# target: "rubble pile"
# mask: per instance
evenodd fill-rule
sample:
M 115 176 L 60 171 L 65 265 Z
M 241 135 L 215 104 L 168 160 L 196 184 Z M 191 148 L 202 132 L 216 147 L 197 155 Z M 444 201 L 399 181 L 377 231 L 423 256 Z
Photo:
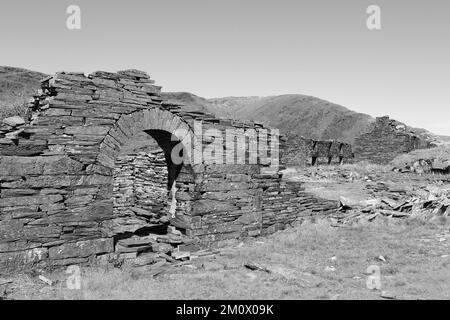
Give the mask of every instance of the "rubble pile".
M 406 173 L 427 174 L 450 174 L 450 160 L 448 159 L 445 160 L 441 159 L 420 159 L 411 164 L 406 164 L 402 167 L 392 169 L 396 172 Z
M 335 222 L 344 223 L 350 223 L 359 220 L 364 220 L 371 221 L 377 217 L 383 216 L 397 218 L 414 218 L 427 221 L 442 217 L 450 217 L 450 186 L 442 186 L 430 185 L 409 195 L 404 189 L 392 190 L 388 190 L 387 194 L 385 189 L 377 195 L 390 196 L 388 197 L 376 198 L 362 202 L 352 206 L 341 200 L 339 213 L 330 216 Z

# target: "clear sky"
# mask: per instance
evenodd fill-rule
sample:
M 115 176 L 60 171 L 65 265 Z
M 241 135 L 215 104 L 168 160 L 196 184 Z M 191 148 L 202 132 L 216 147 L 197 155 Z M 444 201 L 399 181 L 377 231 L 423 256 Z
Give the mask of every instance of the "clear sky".
M 204 97 L 243 96 L 255 95 L 263 96 L 293 93 L 312 95 L 373 116 L 387 115 L 413 126 L 422 127 L 439 134 L 450 135 L 450 0 L 418 0 L 309 0 L 109 0 L 0 0 L 0 65 L 17 66 L 48 73 L 64 70 L 91 72 L 96 70 L 115 71 L 130 68 L 135 68 L 147 71 L 165 91 L 188 91 Z M 66 9 L 71 3 L 81 7 L 82 29 L 73 31 L 66 29 Z M 370 31 L 366 28 L 367 7 L 373 4 L 381 7 L 382 30 Z

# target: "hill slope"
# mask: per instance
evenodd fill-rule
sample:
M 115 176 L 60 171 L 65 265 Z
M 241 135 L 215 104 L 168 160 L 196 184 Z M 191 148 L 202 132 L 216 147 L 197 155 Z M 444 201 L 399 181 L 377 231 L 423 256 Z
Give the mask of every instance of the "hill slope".
M 230 97 L 209 99 L 203 98 L 187 92 L 168 92 L 161 94 L 164 98 L 184 105 L 186 110 L 198 110 L 221 117 L 261 122 L 269 126 L 279 128 L 282 133 L 288 136 L 299 135 L 320 140 L 335 139 L 352 143 L 355 138 L 370 128 L 374 120 L 371 116 L 352 111 L 342 106 L 314 97 L 296 94 L 265 97 Z M 28 100 L 40 86 L 40 80 L 47 76 L 46 74 L 18 68 L 0 66 L 0 120 L 8 116 L 24 113 L 25 104 Z M 429 140 L 450 140 L 450 137 L 438 137 L 423 129 L 415 129 L 417 133 Z
M 220 117 L 258 121 L 273 127 L 279 128 L 286 135 L 302 135 L 306 137 L 317 139 L 336 139 L 350 142 L 368 128 L 374 119 L 368 115 L 354 112 L 344 107 L 314 97 L 302 95 L 286 95 L 266 97 L 232 97 L 209 99 L 204 99 L 188 93 L 164 93 L 165 97 L 184 104 L 194 103 L 202 110 L 206 110 Z
M 45 74 L 24 69 L 11 67 L 0 66 L 0 119 L 13 115 L 22 114 L 25 109 L 24 105 L 40 86 L 40 80 L 46 77 Z

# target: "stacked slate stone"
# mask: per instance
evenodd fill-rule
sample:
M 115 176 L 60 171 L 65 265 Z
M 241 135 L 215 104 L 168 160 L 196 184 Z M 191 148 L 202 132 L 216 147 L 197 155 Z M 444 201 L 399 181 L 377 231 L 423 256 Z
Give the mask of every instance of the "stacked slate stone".
M 146 261 L 150 258 L 157 259 L 166 259 L 170 262 L 174 259 L 166 256 L 178 251 L 180 245 L 185 245 L 192 244 L 196 241 L 180 234 L 167 233 L 163 235 L 159 234 L 152 234 L 145 236 L 133 236 L 129 238 L 118 240 L 116 247 L 116 259 L 132 260 L 137 265 L 143 265 L 145 260 L 147 264 L 151 264 L 156 261 Z M 140 261 L 133 260 L 140 256 Z
M 132 154 L 118 157 L 116 161 L 116 166 L 114 170 L 114 212 L 116 216 L 123 217 L 140 217 L 150 224 L 160 224 L 168 222 L 168 213 L 167 166 L 164 154 L 161 150 L 160 152 Z
M 249 235 L 252 236 L 260 234 L 261 224 L 261 210 L 258 196 L 261 192 L 257 184 L 251 179 L 259 173 L 259 165 L 207 165 L 202 168 L 202 173 L 196 177 L 197 184 L 196 191 L 201 195 L 201 199 L 194 202 L 188 212 L 182 217 L 186 222 L 189 229 L 185 230 L 187 235 L 200 238 L 204 242 L 209 242 L 241 237 Z M 176 213 L 179 219 L 180 214 Z
M 162 105 L 159 95 L 160 87 L 155 86 L 147 74 L 133 70 L 116 73 L 96 72 L 88 77 L 80 73 L 61 73 L 43 80 L 42 88 L 30 103 L 25 124 L 7 124 L 2 126 L 0 150 L 0 270 L 18 270 L 19 266 L 44 264 L 62 265 L 87 262 L 91 257 L 114 251 L 114 243 L 110 229 L 103 223 L 113 219 L 112 169 L 99 164 L 98 160 L 100 147 L 110 129 L 122 115 L 150 108 L 160 108 L 166 110 L 178 110 L 176 106 Z
M 416 135 L 404 125 L 386 116 L 377 118 L 375 123 L 370 131 L 356 138 L 354 145 L 356 159 L 360 161 L 365 160 L 380 164 L 384 164 L 388 163 L 400 154 L 409 152 L 416 149 L 427 148 L 431 147 L 431 145 Z
M 204 166 L 201 176 L 197 176 L 196 191 L 201 194 L 201 199 L 192 203 L 192 207 L 183 214 L 177 213 L 177 219 L 185 222 L 176 226 L 182 229 L 186 229 L 186 235 L 200 239 L 201 243 L 215 242 L 230 239 L 271 233 L 284 228 L 291 223 L 300 218 L 322 215 L 326 215 L 337 210 L 339 202 L 321 199 L 304 192 L 302 187 L 297 183 L 283 181 L 281 173 L 262 170 L 258 165 L 228 165 L 216 166 Z
M 168 212 L 167 208 L 168 204 L 168 177 L 166 160 L 163 151 L 149 154 L 141 153 L 137 155 L 134 162 L 135 172 L 135 187 L 136 207 L 137 207 L 146 211 L 146 217 L 150 219 L 149 222 L 153 223 L 157 223 L 163 219 L 163 222 L 167 222 L 167 216 Z
M 310 165 L 325 164 L 333 164 L 352 163 L 353 157 L 352 146 L 348 143 L 337 141 L 336 140 L 322 141 L 312 139 L 308 139 L 300 136 L 291 136 L 287 139 L 286 148 L 284 152 L 284 163 L 289 166 L 296 166 L 305 167 Z
M 304 219 L 310 217 L 326 216 L 330 213 L 335 212 L 338 207 L 338 201 L 327 200 L 318 198 L 315 196 L 304 192 L 304 188 L 299 184 L 294 182 L 283 181 L 281 175 L 277 174 L 261 174 L 254 177 L 255 180 L 260 182 L 264 190 L 261 204 L 262 212 L 262 234 L 269 234 L 283 229 L 291 223 L 299 219 Z
M 4 118 L 0 126 L 0 155 L 19 155 L 23 153 L 27 154 L 31 153 L 30 148 L 25 147 L 21 148 L 17 148 L 14 143 L 18 140 L 19 136 L 23 131 L 24 128 L 27 123 L 22 117 L 18 116 L 12 116 L 14 117 Z M 41 150 L 37 150 L 38 153 Z
M 352 145 L 348 143 L 342 143 L 340 148 L 339 151 L 338 157 L 340 158 L 340 162 L 342 163 L 345 162 L 352 163 L 354 160 L 354 153 L 352 149 Z
M 133 215 L 131 208 L 135 207 L 135 185 L 134 187 L 135 179 L 135 172 L 134 163 L 135 157 L 131 155 L 125 156 L 118 157 L 116 161 L 116 165 L 114 169 L 114 183 L 113 187 L 114 197 L 114 214 L 121 217 Z
M 170 223 L 206 245 L 211 241 L 257 235 L 290 222 L 299 216 L 328 208 L 328 204 L 302 194 L 298 187 L 283 182 L 278 171 L 284 168 L 258 158 L 256 164 L 249 164 L 249 143 L 238 143 L 238 149 L 244 153 L 236 156 L 236 160 L 245 157 L 246 162 L 239 164 L 224 164 L 231 152 L 225 140 L 220 147 L 223 159 L 216 164 L 187 162 L 177 166 L 169 160 L 171 152 L 177 144 L 170 136 L 179 129 L 192 130 L 195 121 L 201 121 L 203 133 L 211 127 L 225 134 L 226 129 L 238 130 L 238 136 L 242 138 L 246 129 L 253 129 L 258 132 L 265 129 L 261 124 L 214 118 L 208 114 L 186 110 L 181 106 L 161 101 L 160 90 L 147 74 L 135 69 L 116 73 L 96 72 L 90 75 L 62 72 L 43 80 L 41 89 L 31 102 L 24 125 L 12 140 L 3 134 L 0 146 L 0 271 L 14 271 L 25 267 L 58 266 L 86 263 L 94 259 L 106 257 L 125 246 L 124 239 L 139 237 L 154 224 L 164 223 L 161 208 L 165 200 L 170 208 Z M 136 155 L 133 160 L 120 157 L 122 149 L 143 131 L 152 136 L 163 151 L 166 159 L 166 166 L 161 166 L 161 157 L 152 158 Z M 163 193 L 161 184 L 165 175 L 174 186 L 162 200 L 154 198 Z M 202 150 L 220 140 L 207 137 L 192 147 Z M 279 138 L 276 130 L 269 130 L 268 135 Z M 148 178 L 154 180 L 155 184 L 148 184 Z M 161 185 L 161 193 L 154 189 Z M 204 161 L 211 160 L 206 153 Z

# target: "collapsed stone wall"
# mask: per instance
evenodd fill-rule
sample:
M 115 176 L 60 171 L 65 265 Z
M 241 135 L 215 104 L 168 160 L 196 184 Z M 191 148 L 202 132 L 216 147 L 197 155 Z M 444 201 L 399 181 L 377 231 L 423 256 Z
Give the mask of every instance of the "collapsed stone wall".
M 305 138 L 301 136 L 290 136 L 287 140 L 284 156 L 285 165 L 305 167 L 310 165 L 325 164 L 339 164 L 352 162 L 353 158 L 352 146 L 348 143 L 333 140 L 321 141 Z
M 260 150 L 269 147 L 253 136 L 245 136 L 246 130 L 265 131 L 263 125 L 216 118 L 203 112 L 184 111 L 181 106 L 162 101 L 159 89 L 146 73 L 134 69 L 116 73 L 96 72 L 87 76 L 80 73 L 59 73 L 42 81 L 42 88 L 30 103 L 27 119 L 22 123 L 11 121 L 0 128 L 0 271 L 12 271 L 34 266 L 60 266 L 83 263 L 109 256 L 115 252 L 130 254 L 130 238 L 142 234 L 155 224 L 167 227 L 167 223 L 205 244 L 214 241 L 275 231 L 298 217 L 337 208 L 337 204 L 316 199 L 301 192 L 297 186 L 283 182 L 279 170 L 284 167 L 257 157 L 255 163 L 225 164 L 230 154 L 235 160 L 250 159 L 250 141 L 258 140 Z M 123 158 L 123 151 L 137 137 L 144 133 L 156 140 L 164 155 L 166 171 L 156 172 L 155 166 L 160 165 L 161 158 L 151 159 L 138 155 L 132 159 Z M 237 130 L 235 148 L 213 136 L 203 136 L 199 143 L 188 144 L 186 138 L 203 134 L 193 130 L 199 121 L 204 132 L 212 128 L 221 133 L 230 128 Z M 195 163 L 191 157 L 184 157 L 181 164 L 172 162 L 171 153 L 180 146 L 185 156 L 190 149 L 204 151 L 213 145 L 217 146 L 212 153 L 206 153 L 201 163 Z M 139 196 L 149 192 L 147 187 L 159 188 L 167 172 L 167 197 L 163 200 Z M 170 200 L 170 218 L 168 222 L 162 221 L 164 211 L 161 207 L 166 199 Z M 271 137 L 279 138 L 277 130 L 268 129 L 268 142 Z M 269 151 L 269 160 L 272 152 L 278 152 L 278 144 Z M 210 157 L 216 160 L 222 158 L 217 164 L 211 164 Z M 236 154 L 233 149 L 245 151 Z M 133 180 L 134 190 L 129 186 Z
M 409 152 L 416 149 L 430 148 L 432 145 L 415 134 L 404 125 L 386 116 L 377 118 L 374 124 L 368 132 L 356 138 L 354 144 L 355 159 L 359 161 L 364 160 L 380 164 L 386 164 L 393 160 L 397 155 Z

